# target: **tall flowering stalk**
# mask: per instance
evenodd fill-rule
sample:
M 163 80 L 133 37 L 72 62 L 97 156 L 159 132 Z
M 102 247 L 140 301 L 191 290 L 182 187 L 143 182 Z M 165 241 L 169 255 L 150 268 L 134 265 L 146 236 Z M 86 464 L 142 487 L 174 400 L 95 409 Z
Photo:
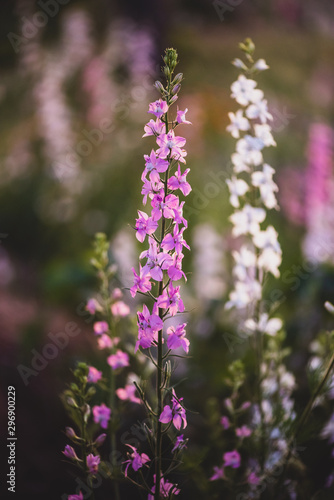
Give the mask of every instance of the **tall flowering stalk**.
M 235 113 L 229 113 L 230 123 L 227 129 L 236 140 L 236 151 L 232 154 L 233 174 L 227 182 L 230 193 L 230 202 L 235 212 L 229 217 L 233 225 L 232 233 L 239 243 L 239 249 L 233 252 L 234 263 L 233 272 L 235 283 L 225 308 L 237 310 L 238 329 L 242 339 L 249 338 L 256 354 L 256 387 L 253 403 L 246 401 L 242 403 L 240 390 L 246 378 L 246 366 L 239 362 L 231 366 L 229 384 L 232 389 L 230 397 L 225 400 L 225 415 L 221 419 L 222 430 L 232 432 L 235 449 L 224 453 L 222 467 L 216 467 L 211 480 L 222 479 L 242 486 L 240 491 L 247 491 L 254 498 L 259 498 L 265 481 L 286 454 L 288 442 L 285 432 L 295 417 L 291 395 L 295 385 L 294 377 L 284 368 L 283 359 L 289 352 L 281 346 L 284 336 L 281 319 L 272 315 L 273 305 L 264 300 L 264 285 L 269 274 L 279 278 L 282 253 L 274 226 L 266 224 L 267 210 L 277 209 L 276 193 L 278 189 L 273 177 L 275 170 L 264 161 L 263 152 L 266 147 L 276 146 L 269 123 L 272 119 L 262 90 L 258 89 L 254 76 L 269 67 L 263 59 L 255 61 L 253 57 L 255 46 L 249 38 L 239 45 L 245 55 L 245 62 L 238 58 L 232 63 L 243 72 L 231 86 L 232 96 L 240 107 Z M 249 447 L 256 453 L 249 459 Z M 244 412 L 249 413 L 246 426 Z M 254 365 L 249 368 L 253 377 Z
M 141 253 L 139 271 L 133 269 L 134 281 L 131 291 L 133 298 L 137 292 L 150 297 L 152 306 L 143 305 L 142 311 L 138 311 L 138 337 L 135 350 L 140 350 L 149 356 L 156 369 L 156 398 L 152 405 L 147 400 L 143 391 L 139 388 L 144 403 L 152 419 L 152 428 L 148 432 L 151 437 L 154 459 L 138 454 L 137 450 L 133 449 L 127 465 L 127 474 L 130 464 L 134 471 L 149 463 L 154 475 L 154 487 L 147 487 L 147 482 L 142 475 L 142 482 L 149 492 L 148 499 L 171 498 L 179 493 L 179 488 L 167 480 L 167 473 L 175 467 L 180 449 L 185 445 L 182 434 L 176 438 L 171 431 L 174 427 L 178 432 L 187 426 L 186 414 L 181 398 L 176 395 L 174 388 L 170 387 L 171 366 L 170 359 L 174 351 L 180 348 L 188 354 L 189 342 L 186 336 L 186 323 L 182 322 L 168 326 L 167 320 L 184 311 L 184 305 L 180 293 L 180 286 L 175 284 L 186 275 L 182 270 L 183 248 L 190 249 L 183 236 L 188 223 L 183 216 L 184 201 L 180 201 L 177 192 L 187 196 L 192 189 L 186 179 L 189 169 L 182 170 L 181 165 L 186 163 L 185 138 L 176 135 L 175 130 L 178 125 L 191 123 L 185 117 L 187 111 L 178 110 L 173 118 L 170 109 L 177 99 L 183 77 L 181 73 L 173 76 L 178 61 L 175 49 L 167 49 L 163 59 L 165 64 L 163 71 L 165 78 L 165 86 L 158 80 L 155 85 L 162 97 L 149 105 L 149 113 L 155 116 L 144 126 L 145 133 L 143 137 L 153 137 L 158 145 L 148 155 L 144 155 L 145 167 L 141 177 L 143 183 L 142 192 L 144 205 L 149 206 L 150 214 L 139 209 L 135 227 L 137 240 L 148 243 L 148 248 Z M 168 433 L 173 441 L 172 458 L 164 471 L 162 460 L 162 445 L 163 435 Z

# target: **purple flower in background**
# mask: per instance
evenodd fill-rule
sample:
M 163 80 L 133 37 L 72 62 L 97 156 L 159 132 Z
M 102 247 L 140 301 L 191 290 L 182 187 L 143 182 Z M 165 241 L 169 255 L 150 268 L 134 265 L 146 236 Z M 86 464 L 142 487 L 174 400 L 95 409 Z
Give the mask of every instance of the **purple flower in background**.
M 117 396 L 122 400 L 128 400 L 134 403 L 139 404 L 141 403 L 141 400 L 137 397 L 135 395 L 137 389 L 136 388 L 134 384 L 129 384 L 122 388 L 118 388 L 116 391 Z
M 181 171 L 180 164 L 178 164 L 178 170 L 176 171 L 174 176 L 171 176 L 168 180 L 168 188 L 172 190 L 180 189 L 183 195 L 186 196 L 191 192 L 191 188 L 190 184 L 186 181 L 186 177 L 190 170 L 188 167 L 183 173 Z
M 71 495 L 68 496 L 68 500 L 83 500 L 83 495 L 81 491 L 80 491 L 78 495 L 77 494 Z
M 163 410 L 160 416 L 159 421 L 166 424 L 172 421 L 174 426 L 178 430 L 187 426 L 186 414 L 185 409 L 181 406 L 180 402 L 184 399 L 179 397 L 179 401 L 176 397 L 174 389 L 172 389 L 173 396 L 172 399 L 172 407 L 166 405 Z
M 129 366 L 129 355 L 125 352 L 122 351 L 118 349 L 115 354 L 110 355 L 107 359 L 108 364 L 110 365 L 113 370 L 124 367 Z
M 96 311 L 100 309 L 100 306 L 96 299 L 92 298 L 88 300 L 86 306 L 86 311 L 87 309 L 90 313 L 90 314 L 94 315 Z
M 128 453 L 129 459 L 123 462 L 123 464 L 127 464 L 125 470 L 124 475 L 125 473 L 125 477 L 127 477 L 128 469 L 130 465 L 131 465 L 134 471 L 137 471 L 142 467 L 148 462 L 150 461 L 150 458 L 144 453 L 140 454 L 138 453 L 136 448 L 128 444 L 127 445 L 132 449 L 132 453 Z
M 252 430 L 248 427 L 244 425 L 242 427 L 238 428 L 236 428 L 236 436 L 242 438 L 248 437 L 252 434 Z
M 222 415 L 220 422 L 224 429 L 225 430 L 227 430 L 230 426 L 230 422 L 228 418 L 229 417 L 223 416 Z
M 98 370 L 94 367 L 93 366 L 89 366 L 89 371 L 87 379 L 88 382 L 93 383 L 97 383 L 102 377 L 102 372 Z
M 99 406 L 97 406 L 97 405 L 93 407 L 93 414 L 94 422 L 101 425 L 102 428 L 107 429 L 108 425 L 108 421 L 110 420 L 111 410 L 103 403 Z
M 99 349 L 112 348 L 114 344 L 113 345 L 113 340 L 106 334 L 102 334 L 98 339 L 98 345 Z
M 100 462 L 100 458 L 97 454 L 97 456 L 92 455 L 94 454 L 89 454 L 87 457 L 87 465 L 90 474 L 96 474 L 98 471 L 98 466 Z
M 100 335 L 107 332 L 109 328 L 108 325 L 109 324 L 105 321 L 94 322 L 94 331 L 96 335 Z
M 167 102 L 162 100 L 163 99 L 159 99 L 154 102 L 149 104 L 149 111 L 147 112 L 154 114 L 157 118 L 161 118 L 161 116 L 168 112 L 168 106 Z
M 212 481 L 222 479 L 226 479 L 224 473 L 224 468 L 223 466 L 219 468 L 220 467 L 214 466 L 214 474 L 211 476 L 210 481 Z
M 240 466 L 241 458 L 239 453 L 237 452 L 239 451 L 233 450 L 235 451 L 227 452 L 223 455 L 224 465 L 225 467 L 229 466 L 233 468 L 239 468 Z
M 125 317 L 129 315 L 130 314 L 130 310 L 129 306 L 122 301 L 118 300 L 118 301 L 111 305 L 111 311 L 114 317 Z
M 167 329 L 168 338 L 167 341 L 167 345 L 169 349 L 176 349 L 180 347 L 182 347 L 187 354 L 189 351 L 189 347 L 190 343 L 188 339 L 186 338 L 185 337 L 186 333 L 185 329 L 186 323 L 182 323 L 184 324 L 178 325 L 176 329 L 172 326 Z

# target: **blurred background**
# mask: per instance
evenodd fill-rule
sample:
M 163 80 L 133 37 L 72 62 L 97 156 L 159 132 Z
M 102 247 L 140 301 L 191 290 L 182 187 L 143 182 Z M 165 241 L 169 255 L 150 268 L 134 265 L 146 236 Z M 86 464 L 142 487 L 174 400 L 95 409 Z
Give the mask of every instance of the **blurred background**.
M 259 87 L 263 89 L 274 117 L 273 128 L 277 146 L 266 152 L 266 160 L 277 170 L 280 211 L 269 216 L 279 233 L 283 250 L 282 279 L 269 285 L 269 292 L 274 289 L 287 330 L 287 342 L 293 351 L 287 363 L 298 379 L 297 407 L 302 407 L 309 395 L 304 370 L 309 356 L 308 345 L 318 331 L 331 327 L 323 308 L 324 300 L 334 300 L 334 179 L 333 175 L 334 67 L 334 3 L 330 0 L 246 0 L 221 2 L 208 0 L 152 1 L 2 0 L 0 10 L 0 262 L 1 374 L 0 411 L 1 427 L 5 429 L 7 408 L 7 384 L 17 387 L 17 498 L 54 499 L 73 490 L 73 482 L 60 455 L 66 441 L 63 431 L 68 422 L 59 397 L 77 360 L 99 358 L 84 307 L 96 284 L 89 262 L 93 236 L 98 231 L 106 232 L 112 244 L 112 257 L 119 267 L 119 285 L 126 287 L 131 283 L 131 267 L 137 265 L 140 249 L 131 226 L 142 203 L 140 178 L 143 167 L 143 155 L 153 147 L 149 139 L 141 139 L 149 102 L 159 98 L 152 85 L 159 76 L 162 50 L 170 46 L 179 50 L 179 69 L 185 76 L 178 105 L 189 110 L 187 117 L 193 125 L 182 130 L 187 140 L 189 179 L 194 189 L 186 201 L 189 226 L 185 236 L 193 251 L 184 261 L 189 278 L 183 292 L 190 316 L 193 361 L 182 369 L 189 380 L 181 386 L 182 395 L 199 414 L 193 417 L 193 449 L 194 471 L 203 461 L 211 475 L 210 448 L 204 452 L 208 434 L 205 400 L 223 398 L 223 380 L 229 361 L 238 356 L 238 348 L 230 350 L 224 335 L 228 322 L 222 307 L 231 285 L 229 206 L 225 179 L 230 173 L 229 157 L 235 145 L 225 130 L 228 123 L 227 112 L 236 110 L 228 89 L 239 73 L 230 63 L 239 54 L 238 43 L 250 36 L 257 46 L 256 56 L 265 58 L 271 69 L 259 75 Z M 32 358 L 48 343 L 48 334 L 62 331 L 71 320 L 82 330 L 39 371 L 21 377 L 17 366 L 31 367 Z M 305 454 L 316 490 L 332 467 L 323 443 L 308 443 Z M 212 498 L 205 492 L 205 465 L 195 489 L 185 490 L 184 498 Z M 136 306 L 127 295 L 127 302 L 134 311 Z

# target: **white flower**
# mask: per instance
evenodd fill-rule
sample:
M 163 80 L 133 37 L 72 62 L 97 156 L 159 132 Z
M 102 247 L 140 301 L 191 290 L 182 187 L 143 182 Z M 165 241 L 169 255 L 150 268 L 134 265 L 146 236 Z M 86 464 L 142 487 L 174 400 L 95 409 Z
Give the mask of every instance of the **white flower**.
M 262 333 L 265 333 L 271 336 L 275 336 L 278 331 L 282 328 L 283 324 L 281 318 L 273 318 L 269 319 L 269 315 L 266 313 L 261 313 L 258 323 L 253 319 L 248 319 L 245 323 L 245 327 L 252 332 L 258 331 Z
M 255 80 L 248 79 L 243 75 L 239 75 L 238 80 L 234 82 L 231 86 L 232 93 L 231 96 L 233 98 L 242 106 L 246 106 L 250 103 L 255 103 L 262 99 L 264 93 L 260 90 L 255 88 L 257 84 Z
M 230 293 L 229 298 L 230 300 L 226 303 L 225 308 L 228 309 L 235 307 L 238 309 L 241 309 L 256 301 L 258 301 L 261 297 L 261 291 L 262 291 L 260 283 L 255 280 L 253 280 L 246 283 L 242 282 L 236 282 L 235 290 Z
M 266 62 L 262 57 L 261 59 L 257 60 L 253 67 L 253 68 L 259 70 L 257 71 L 262 71 L 268 69 L 269 67 Z
M 232 252 L 235 261 L 235 265 L 233 271 L 236 277 L 241 281 L 245 281 L 249 276 L 249 270 L 253 270 L 253 274 L 255 275 L 256 258 L 254 251 L 250 249 L 245 245 L 240 248 L 239 252 L 235 251 Z
M 266 207 L 270 209 L 277 207 L 277 202 L 276 197 L 274 193 L 278 191 L 278 187 L 272 178 L 274 173 L 274 169 L 267 164 L 263 164 L 263 171 L 257 171 L 252 173 L 251 180 L 254 187 L 258 187 L 260 190 L 260 195 L 263 202 Z
M 275 146 L 277 145 L 271 133 L 271 127 L 267 124 L 255 124 L 254 127 L 255 132 L 255 136 L 261 140 L 264 144 L 264 145 L 268 147 L 271 146 Z
M 243 116 L 243 112 L 240 108 L 235 114 L 231 112 L 228 113 L 229 119 L 230 117 L 231 124 L 227 126 L 226 130 L 231 133 L 232 137 L 237 138 L 241 137 L 240 136 L 240 130 L 243 131 L 249 130 L 250 126 L 248 119 Z
M 252 119 L 260 119 L 261 123 L 266 123 L 268 119 L 269 120 L 273 120 L 273 119 L 272 115 L 268 112 L 267 102 L 268 101 L 264 99 L 262 100 L 256 101 L 255 103 L 251 104 L 250 105 L 246 110 L 246 114 L 247 118 Z
M 280 276 L 279 266 L 281 265 L 282 259 L 281 254 L 276 252 L 272 249 L 267 248 L 261 254 L 258 259 L 258 263 L 259 267 L 266 271 L 270 273 L 277 278 Z
M 261 151 L 264 147 L 264 143 L 258 138 L 246 134 L 243 139 L 239 139 L 236 145 L 236 150 L 243 158 L 245 163 L 251 165 L 257 166 L 261 164 L 263 160 L 263 157 Z
M 254 244 L 259 248 L 264 250 L 265 249 L 271 249 L 277 252 L 277 253 L 281 253 L 281 249 L 279 243 L 277 239 L 278 238 L 278 234 L 273 226 L 267 226 L 266 230 L 258 232 L 254 235 L 253 240 Z
M 231 159 L 234 166 L 234 169 L 235 173 L 239 173 L 245 171 L 245 172 L 249 172 L 249 167 L 246 162 L 245 159 L 245 157 L 237 153 L 234 153 L 231 155 Z
M 242 196 L 248 191 L 249 187 L 245 181 L 241 179 L 238 179 L 234 176 L 233 175 L 231 179 L 227 179 L 226 182 L 230 191 L 230 202 L 232 206 L 238 208 L 240 205 L 239 200 L 239 196 Z
M 257 234 L 260 230 L 259 224 L 264 221 L 266 214 L 265 210 L 262 208 L 256 208 L 246 204 L 242 210 L 236 212 L 230 216 L 230 219 L 234 225 L 232 232 L 236 236 L 249 233 L 253 235 Z

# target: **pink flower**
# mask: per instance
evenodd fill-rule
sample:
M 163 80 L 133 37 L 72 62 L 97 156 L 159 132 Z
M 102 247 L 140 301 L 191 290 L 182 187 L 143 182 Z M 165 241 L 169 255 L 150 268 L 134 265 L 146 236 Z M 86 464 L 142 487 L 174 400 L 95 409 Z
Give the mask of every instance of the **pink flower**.
M 107 436 L 107 434 L 103 433 L 101 434 L 96 438 L 94 442 L 97 447 L 101 446 L 104 442 Z
M 83 500 L 83 495 L 81 491 L 80 491 L 78 495 L 77 494 L 71 495 L 68 496 L 68 500 Z
M 108 425 L 108 421 L 110 420 L 111 410 L 103 403 L 99 406 L 97 406 L 97 405 L 93 407 L 93 414 L 94 422 L 101 425 L 102 428 L 107 429 Z
M 252 434 L 252 430 L 251 429 L 244 425 L 241 427 L 236 429 L 236 436 L 241 438 L 248 437 Z
M 174 495 L 178 495 L 180 493 L 180 489 L 177 488 L 177 485 L 175 485 L 169 482 L 162 477 L 161 476 L 160 483 L 160 496 L 164 498 L 170 498 Z M 156 479 L 156 475 L 154 475 L 154 486 L 152 487 L 151 494 L 148 495 L 148 500 L 154 500 L 155 487 Z
M 86 460 L 88 469 L 90 474 L 96 474 L 98 471 L 98 466 L 100 462 L 100 458 L 97 454 L 97 456 L 92 455 L 94 454 L 89 454 Z
M 105 321 L 94 322 L 94 331 L 96 335 L 100 335 L 107 332 L 109 328 L 108 325 L 109 324 Z
M 144 127 L 145 134 L 141 137 L 153 136 L 154 135 L 159 135 L 164 132 L 165 132 L 165 125 L 158 117 L 155 122 L 152 118 Z
M 168 112 L 168 106 L 167 102 L 162 100 L 163 99 L 159 99 L 154 102 L 149 104 L 149 111 L 147 112 L 154 114 L 157 118 L 161 118 L 161 116 Z
M 179 292 L 180 287 L 178 286 L 174 288 L 171 282 L 167 290 L 164 290 L 162 295 L 158 297 L 157 302 L 158 307 L 164 309 L 169 309 L 169 313 L 174 317 L 179 311 L 184 313 L 185 308 Z
M 86 311 L 87 309 L 90 313 L 90 314 L 94 315 L 96 311 L 100 309 L 100 305 L 98 303 L 96 299 L 92 298 L 88 300 L 86 306 Z
M 220 467 L 214 466 L 214 474 L 211 476 L 210 481 L 218 480 L 221 479 L 225 479 L 224 471 L 224 467 L 223 466 L 219 468 Z
M 118 300 L 122 298 L 123 296 L 123 294 L 120 288 L 115 288 L 112 292 L 111 296 L 113 300 Z
M 99 349 L 102 349 L 109 348 L 113 347 L 113 342 L 111 338 L 106 334 L 102 334 L 98 339 L 98 345 Z
M 151 315 L 146 305 L 143 306 L 143 312 L 137 312 L 138 320 L 138 339 L 136 344 L 135 351 L 136 352 L 140 346 L 144 348 L 149 348 L 156 339 L 157 332 L 163 328 L 163 322 L 157 313 L 157 305 L 155 304 Z
M 129 306 L 122 301 L 119 300 L 112 304 L 111 309 L 113 316 L 118 317 L 125 317 L 129 315 L 130 314 L 130 310 Z
M 189 347 L 190 343 L 188 339 L 186 338 L 185 337 L 186 333 L 185 329 L 186 323 L 182 323 L 184 324 L 178 325 L 176 329 L 172 326 L 167 329 L 168 339 L 167 338 L 167 343 L 168 349 L 176 349 L 180 347 L 182 347 L 187 354 L 189 351 Z
M 66 445 L 64 450 L 62 453 L 68 458 L 72 460 L 80 461 L 79 460 L 79 459 L 75 452 L 74 448 L 68 445 Z
M 181 171 L 180 164 L 178 164 L 178 170 L 176 171 L 174 176 L 171 176 L 168 180 L 168 188 L 172 190 L 180 189 L 184 196 L 187 196 L 191 191 L 192 190 L 190 184 L 186 181 L 186 177 L 188 173 L 190 170 L 188 167 L 182 175 Z
M 113 370 L 124 367 L 129 366 L 129 357 L 127 353 L 122 351 L 118 349 L 115 354 L 110 355 L 107 359 L 108 364 L 110 365 Z
M 166 424 L 172 421 L 174 426 L 178 430 L 187 426 L 186 414 L 185 409 L 181 406 L 180 401 L 184 400 L 181 398 L 177 399 L 175 393 L 174 389 L 172 389 L 173 396 L 172 399 L 172 407 L 166 405 L 163 410 L 160 416 L 159 421 Z
M 223 426 L 224 430 L 226 430 L 230 427 L 230 423 L 228 417 L 224 416 L 223 416 L 220 421 L 221 425 Z
M 149 178 L 152 183 L 160 183 L 160 177 L 159 173 L 162 173 L 167 171 L 169 165 L 168 161 L 157 157 L 155 151 L 152 149 L 150 156 L 144 154 L 145 164 L 145 168 L 141 178 L 143 182 L 145 179 L 147 174 L 149 174 Z
M 140 454 L 138 453 L 136 448 L 128 444 L 127 445 L 134 451 L 131 453 L 128 452 L 129 459 L 124 462 L 123 463 L 123 464 L 127 463 L 124 474 L 126 478 L 127 477 L 128 469 L 130 465 L 131 465 L 134 471 L 137 471 L 147 463 L 151 459 L 144 453 Z
M 229 466 L 233 468 L 239 468 L 240 466 L 241 458 L 239 453 L 235 450 L 234 451 L 228 452 L 226 452 L 223 456 L 224 464 L 225 468 L 227 466 Z
M 174 219 L 175 215 L 175 210 L 177 210 L 179 206 L 179 198 L 173 194 L 167 195 L 165 198 L 163 193 L 161 196 L 159 193 L 153 196 L 151 204 L 153 208 L 151 214 L 153 220 L 158 221 L 163 216 L 168 219 Z
M 147 258 L 147 261 L 143 269 L 143 274 L 149 274 L 156 281 L 162 281 L 163 277 L 162 269 L 166 269 L 167 262 L 172 263 L 172 258 L 168 253 L 162 252 L 158 252 L 158 244 L 150 237 L 149 242 L 150 245 L 149 248 L 150 249 L 145 251 L 140 254 L 140 259 Z
M 146 179 L 143 180 L 143 185 L 142 189 L 141 194 L 144 195 L 143 200 L 143 204 L 146 205 L 147 201 L 147 197 L 149 197 L 152 199 L 155 194 L 159 194 L 163 188 L 163 184 L 162 182 L 154 183 L 153 182 Z
M 257 476 L 255 472 L 251 472 L 248 476 L 247 480 L 248 484 L 255 485 L 259 484 L 260 482 L 260 477 Z
M 191 124 L 191 122 L 186 120 L 185 116 L 188 111 L 187 107 L 184 111 L 181 110 L 177 110 L 177 117 L 176 119 L 179 124 Z
M 177 281 L 182 278 L 182 276 L 187 280 L 185 274 L 182 270 L 182 260 L 184 256 L 182 253 L 177 254 L 176 252 L 175 252 L 172 257 L 173 262 L 172 264 L 168 262 L 168 263 L 165 268 L 163 263 L 162 268 L 163 269 L 167 269 L 167 271 L 169 278 L 173 281 Z
M 145 268 L 144 271 L 140 265 L 139 275 L 136 273 L 134 268 L 132 268 L 132 271 L 134 275 L 134 285 L 130 288 L 130 292 L 133 298 L 136 294 L 138 290 L 143 293 L 145 293 L 151 290 L 151 287 L 150 276 Z
M 155 221 L 144 212 L 138 210 L 139 219 L 138 217 L 136 220 L 136 227 L 135 225 L 136 233 L 136 238 L 142 243 L 145 239 L 146 235 L 150 235 L 154 233 L 158 227 L 158 223 Z
M 177 254 L 178 252 L 178 254 L 182 252 L 182 246 L 184 246 L 189 249 L 191 249 L 183 238 L 183 231 L 185 230 L 184 226 L 179 232 L 178 225 L 174 226 L 173 235 L 169 233 L 165 236 L 161 244 L 161 246 L 165 251 L 169 251 L 174 249 L 174 247 Z
M 172 454 L 173 453 L 178 450 L 182 450 L 182 449 L 186 448 L 186 446 L 188 439 L 184 439 L 184 435 L 182 434 L 178 436 L 177 437 L 174 446 L 172 450 Z
M 87 379 L 88 382 L 93 383 L 97 383 L 102 377 L 102 372 L 98 370 L 94 367 L 93 366 L 89 366 L 89 371 Z
M 184 149 L 180 149 L 186 144 L 186 139 L 179 136 L 175 136 L 173 129 L 166 134 L 165 134 L 161 134 L 156 138 L 157 144 L 161 147 L 157 151 L 158 156 L 164 159 L 168 157 L 181 161 L 182 163 L 186 163 L 184 157 L 188 154 Z
M 120 388 L 116 390 L 116 393 L 120 400 L 128 400 L 134 403 L 139 404 L 141 403 L 141 400 L 137 397 L 135 395 L 137 389 L 136 389 L 135 385 L 131 384 L 129 384 L 124 387 L 126 388 Z

